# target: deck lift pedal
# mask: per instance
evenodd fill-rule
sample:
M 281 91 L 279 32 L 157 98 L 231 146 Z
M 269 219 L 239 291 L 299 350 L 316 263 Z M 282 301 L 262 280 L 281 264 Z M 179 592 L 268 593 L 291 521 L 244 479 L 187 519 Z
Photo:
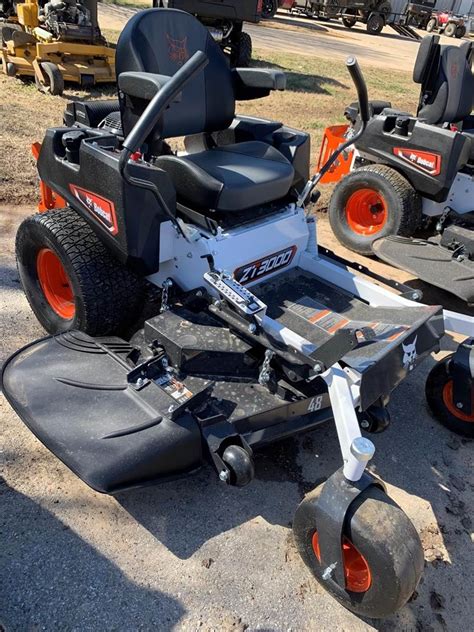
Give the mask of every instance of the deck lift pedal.
M 84 125 L 68 110 L 69 126 L 47 130 L 38 158 L 44 207 L 52 209 L 24 220 L 17 234 L 17 259 L 22 284 L 33 311 L 50 335 L 16 352 L 3 366 L 2 385 L 7 399 L 31 431 L 76 474 L 97 491 L 111 493 L 185 476 L 210 461 L 223 482 L 241 487 L 253 479 L 253 451 L 259 447 L 334 419 L 343 460 L 343 467 L 301 501 L 292 526 L 298 549 L 313 575 L 342 605 L 363 616 L 385 617 L 402 607 L 414 592 L 423 568 L 423 550 L 414 526 L 400 508 L 387 497 L 382 481 L 365 470 L 375 448 L 360 430 L 383 431 L 389 420 L 386 408 L 392 390 L 438 345 L 444 331 L 443 322 L 459 316 L 414 301 L 413 290 L 398 284 L 395 289 L 367 269 L 363 275 L 317 246 L 315 219 L 304 209 L 320 178 L 309 179 L 309 137 L 273 121 L 234 116 L 235 98 L 257 98 L 285 85 L 280 70 L 230 69 L 218 46 L 194 17 L 177 10 L 156 9 L 136 14 L 124 28 L 116 49 L 122 130 L 112 103 L 107 118 Z M 469 363 L 472 383 L 472 351 L 467 343 L 439 378 L 469 410 L 465 391 L 453 383 Z M 174 155 L 164 141 L 170 136 L 201 134 L 202 150 Z M 152 287 L 159 293 L 159 306 L 141 321 L 134 334 L 118 336 L 143 313 L 139 298 Z M 354 58 L 347 65 L 357 89 L 364 128 L 369 117 L 366 85 Z M 167 54 L 165 36 L 186 41 L 187 60 L 178 62 Z M 220 83 L 219 103 L 204 87 L 211 81 Z M 235 137 L 230 143 L 218 142 L 222 128 Z M 142 52 L 151 48 L 157 52 L 152 61 Z M 329 160 L 322 173 L 335 161 L 343 146 Z

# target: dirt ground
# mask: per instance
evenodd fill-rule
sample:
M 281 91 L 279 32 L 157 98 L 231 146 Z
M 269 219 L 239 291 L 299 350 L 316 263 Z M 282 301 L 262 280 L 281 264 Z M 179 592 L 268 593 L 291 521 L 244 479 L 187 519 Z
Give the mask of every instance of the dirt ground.
M 295 507 L 305 493 L 341 465 L 334 425 L 330 423 L 300 438 L 284 441 L 256 454 L 256 481 L 241 490 L 224 487 L 209 468 L 186 480 L 109 497 L 92 492 L 35 439 L 1 396 L 0 556 L 0 621 L 8 632 L 168 630 L 234 632 L 261 630 L 268 632 L 383 631 L 468 632 L 472 627 L 472 595 L 474 591 L 474 571 L 472 509 L 474 502 L 474 442 L 459 439 L 433 421 L 424 404 L 424 381 L 435 360 L 456 347 L 450 336 L 445 337 L 442 352 L 426 361 L 395 391 L 390 406 L 393 423 L 385 433 L 372 437 L 376 446 L 372 469 L 387 482 L 389 493 L 406 511 L 421 535 L 426 559 L 423 579 L 411 602 L 395 616 L 383 622 L 359 619 L 341 607 L 312 580 L 294 548 L 290 527 Z M 58 125 L 66 99 L 40 96 L 35 89 L 0 76 L 0 140 L 3 149 L 0 161 L 0 362 L 22 345 L 43 335 L 22 293 L 14 260 L 14 234 L 22 218 L 33 211 L 36 177 L 28 146 L 48 125 Z M 278 94 L 264 102 L 246 105 L 245 111 L 275 116 L 312 131 L 315 146 L 326 122 L 338 122 L 342 108 L 354 94 L 340 62 L 315 57 L 295 59 L 289 52 L 272 53 L 262 48 L 257 54 L 261 61 L 272 60 L 291 72 L 290 98 L 278 107 Z M 383 80 L 391 83 L 397 104 L 413 109 L 416 93 L 404 73 L 380 76 L 376 66 L 369 65 L 368 79 L 375 98 L 383 98 Z M 426 300 L 457 310 L 461 306 L 448 295 L 412 280 L 408 274 L 359 258 L 377 271 L 424 289 Z M 322 244 L 348 255 L 334 240 L 324 214 L 318 214 L 318 235 Z M 393 47 L 393 58 L 400 40 L 383 39 Z M 67 98 L 83 98 L 81 92 L 67 91 Z M 372 51 L 378 38 L 369 38 L 366 47 Z M 120 26 L 106 23 L 111 31 Z

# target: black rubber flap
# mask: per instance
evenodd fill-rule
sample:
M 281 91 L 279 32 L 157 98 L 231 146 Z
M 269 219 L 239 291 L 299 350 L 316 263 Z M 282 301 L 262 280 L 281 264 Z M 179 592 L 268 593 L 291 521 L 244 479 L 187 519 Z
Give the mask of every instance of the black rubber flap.
M 199 467 L 202 460 L 200 430 L 191 416 L 185 413 L 173 421 L 166 414 L 170 406 L 171 397 L 152 381 L 138 391 L 127 383 L 128 368 L 124 359 L 131 347 L 119 338 L 94 339 L 77 331 L 46 338 L 28 345 L 8 359 L 4 366 L 2 376 L 3 388 L 8 401 L 32 432 L 60 459 L 83 480 L 97 491 L 111 493 L 123 489 L 179 476 Z
M 382 260 L 401 269 L 408 271 L 427 283 L 443 289 L 459 297 L 470 304 L 474 302 L 474 262 L 467 259 L 459 261 L 452 257 L 453 253 L 439 244 L 439 237 L 428 240 L 413 239 L 396 236 L 379 239 L 373 243 L 373 252 Z

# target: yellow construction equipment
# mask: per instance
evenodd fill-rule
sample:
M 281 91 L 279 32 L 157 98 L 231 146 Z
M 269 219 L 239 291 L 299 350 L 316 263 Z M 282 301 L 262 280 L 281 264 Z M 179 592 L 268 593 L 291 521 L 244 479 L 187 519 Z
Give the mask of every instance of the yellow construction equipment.
M 115 81 L 115 47 L 108 45 L 99 28 L 97 17 L 97 0 L 26 0 L 22 3 L 11 0 L 0 0 L 0 27 L 2 64 L 3 70 L 8 76 L 34 76 L 38 89 L 57 96 L 62 93 L 65 81 L 75 82 L 84 87 Z

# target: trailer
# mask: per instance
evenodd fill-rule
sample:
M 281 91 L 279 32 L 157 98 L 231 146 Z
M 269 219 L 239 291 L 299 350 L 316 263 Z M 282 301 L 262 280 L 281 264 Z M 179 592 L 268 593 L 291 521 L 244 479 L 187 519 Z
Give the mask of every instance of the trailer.
M 250 35 L 243 30 L 243 22 L 258 23 L 262 15 L 262 0 L 224 0 L 217 2 L 206 0 L 153 0 L 153 8 L 171 8 L 183 10 L 191 14 L 207 27 L 213 38 L 229 56 L 232 67 L 246 67 L 250 65 L 252 54 L 252 41 Z

